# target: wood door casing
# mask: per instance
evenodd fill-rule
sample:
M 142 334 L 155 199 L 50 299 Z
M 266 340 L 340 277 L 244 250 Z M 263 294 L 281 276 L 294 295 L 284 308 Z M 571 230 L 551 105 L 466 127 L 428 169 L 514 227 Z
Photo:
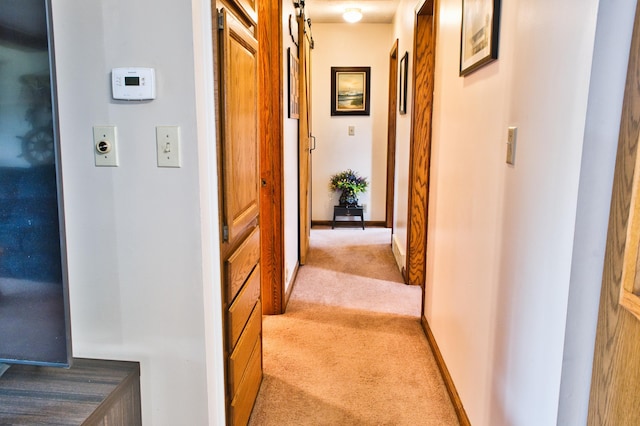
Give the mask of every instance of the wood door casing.
M 398 87 L 398 46 L 399 40 L 396 39 L 390 52 L 389 67 L 389 87 L 388 110 L 387 158 L 386 193 L 386 202 L 385 225 L 388 228 L 393 228 L 394 210 L 395 176 L 396 148 L 396 134 Z
M 258 12 L 260 23 L 258 27 L 258 35 L 260 67 L 259 75 L 260 135 L 260 174 L 262 181 L 260 207 L 260 222 L 262 239 L 261 246 L 261 258 L 262 276 L 261 281 L 263 314 L 282 314 L 285 308 L 284 285 L 284 188 L 283 105 L 283 70 L 282 1 L 260 1 Z
M 409 172 L 409 193 L 407 227 L 408 241 L 406 264 L 406 279 L 408 284 L 424 286 L 426 275 L 426 254 L 429 185 L 429 171 L 431 148 L 431 141 L 435 59 L 435 51 L 434 0 L 427 0 L 416 17 L 416 25 L 414 43 L 413 99 Z
M 608 231 L 593 367 L 588 419 L 588 425 L 640 425 L 640 394 L 636 391 L 640 385 L 640 320 L 620 303 L 623 276 L 629 273 L 625 268 L 625 254 L 640 238 L 640 228 L 631 229 L 630 214 L 632 210 L 632 198 L 640 196 L 638 185 L 634 185 L 634 175 L 638 174 L 638 148 L 640 132 L 640 58 L 640 7 L 636 12 L 628 68 L 619 137 Z

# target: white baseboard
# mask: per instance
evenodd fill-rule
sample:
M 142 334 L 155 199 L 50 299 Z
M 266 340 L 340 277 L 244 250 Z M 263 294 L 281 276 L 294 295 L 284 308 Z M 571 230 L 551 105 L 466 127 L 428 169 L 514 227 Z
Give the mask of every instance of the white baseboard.
M 401 245 L 398 239 L 396 234 L 392 234 L 392 250 L 398 267 L 401 272 L 403 272 L 406 264 L 406 256 L 405 247 Z

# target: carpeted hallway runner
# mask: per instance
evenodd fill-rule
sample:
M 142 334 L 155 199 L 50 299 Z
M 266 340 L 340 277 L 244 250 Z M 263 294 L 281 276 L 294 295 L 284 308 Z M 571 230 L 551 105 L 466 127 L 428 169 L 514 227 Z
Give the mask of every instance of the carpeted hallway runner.
M 311 232 L 311 246 L 307 264 L 300 269 L 286 314 L 278 316 L 264 316 L 263 324 L 264 379 L 249 424 L 262 425 L 458 425 L 457 419 L 420 323 L 421 292 L 419 287 L 405 285 L 395 264 L 390 245 L 390 230 L 381 228 L 359 229 L 342 229 L 314 228 Z

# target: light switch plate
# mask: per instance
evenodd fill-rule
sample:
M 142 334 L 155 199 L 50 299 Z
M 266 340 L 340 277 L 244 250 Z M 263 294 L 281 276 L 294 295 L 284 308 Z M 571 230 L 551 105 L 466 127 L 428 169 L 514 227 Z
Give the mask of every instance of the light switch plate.
M 506 164 L 514 165 L 515 163 L 516 142 L 517 138 L 517 127 L 508 127 L 507 147 L 506 160 Z
M 180 160 L 180 137 L 179 126 L 157 126 L 156 129 L 157 155 L 157 163 L 158 167 L 164 167 L 177 168 L 181 167 Z
M 118 160 L 117 139 L 116 126 L 93 126 L 93 147 L 95 163 L 95 166 L 100 167 L 117 167 L 119 164 Z
M 350 136 L 354 136 L 355 134 L 355 126 L 348 126 L 348 135 Z

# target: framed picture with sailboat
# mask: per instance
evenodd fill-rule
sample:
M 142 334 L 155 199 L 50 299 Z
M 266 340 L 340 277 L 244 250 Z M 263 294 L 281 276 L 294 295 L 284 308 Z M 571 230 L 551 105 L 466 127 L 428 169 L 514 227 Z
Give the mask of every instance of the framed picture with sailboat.
M 370 115 L 370 67 L 331 67 L 331 116 L 350 115 Z

